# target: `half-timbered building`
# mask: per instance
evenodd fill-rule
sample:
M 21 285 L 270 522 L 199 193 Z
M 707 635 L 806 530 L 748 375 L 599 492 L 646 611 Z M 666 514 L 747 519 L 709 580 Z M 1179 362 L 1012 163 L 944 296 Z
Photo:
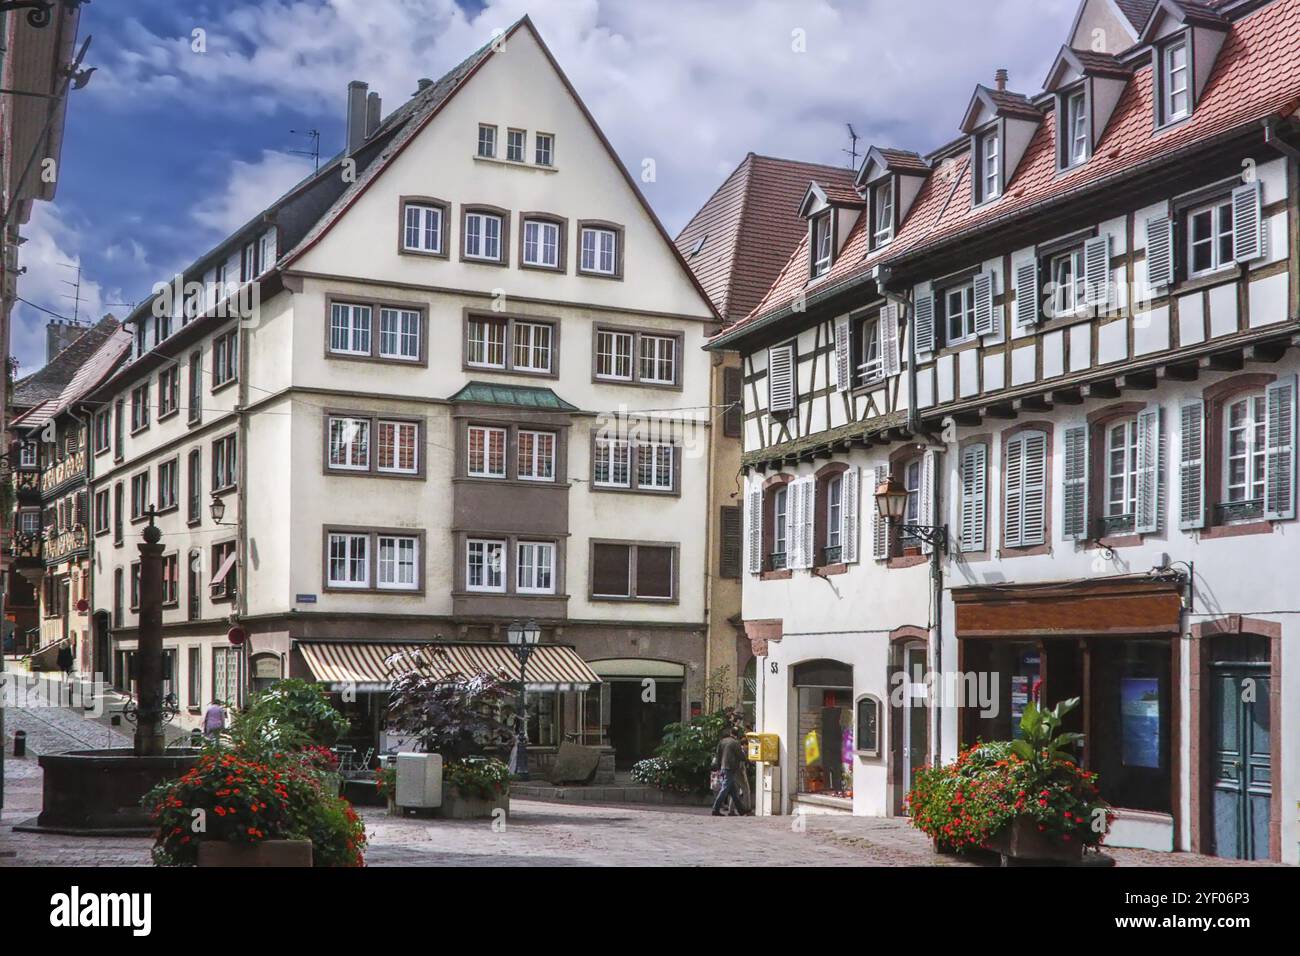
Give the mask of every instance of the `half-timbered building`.
M 849 195 L 808 186 L 808 236 L 762 304 L 712 343 L 741 353 L 744 368 L 747 565 L 742 616 L 760 656 L 759 724 L 782 739 L 780 767 L 764 767 L 766 810 L 780 812 L 802 804 L 872 814 L 900 813 L 911 770 L 980 739 L 1010 739 L 1027 700 L 1081 699 L 1069 722 L 1086 735 L 1081 756 L 1117 813 L 1109 843 L 1296 862 L 1300 787 L 1297 667 L 1282 664 L 1300 644 L 1300 602 L 1281 571 L 1295 560 L 1298 168 L 1300 157 L 1300 1 L 1226 0 L 1207 2 L 1085 0 L 1040 93 L 1014 93 L 1004 72 L 972 93 L 954 142 L 927 154 L 872 148 Z M 874 489 L 888 478 L 908 494 L 901 523 L 878 519 Z

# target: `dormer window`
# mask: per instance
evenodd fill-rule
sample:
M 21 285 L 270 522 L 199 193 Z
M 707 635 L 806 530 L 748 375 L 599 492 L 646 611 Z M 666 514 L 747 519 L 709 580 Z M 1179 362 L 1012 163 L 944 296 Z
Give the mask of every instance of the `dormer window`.
M 814 217 L 811 224 L 812 234 L 812 273 L 814 277 L 823 275 L 829 271 L 832 260 L 833 241 L 832 234 L 832 220 L 830 211 Z
M 1161 65 L 1162 121 L 1167 124 L 1188 117 L 1191 112 L 1191 89 L 1187 39 L 1183 37 L 1168 44 L 1162 49 L 1160 60 Z
M 1089 134 L 1086 93 L 1082 88 L 1066 95 L 1062 130 L 1065 137 L 1064 143 L 1065 167 L 1071 167 L 1085 162 L 1089 154 Z
M 975 166 L 977 173 L 975 202 L 982 203 L 998 198 L 1002 190 L 1002 173 L 999 129 L 995 126 L 976 137 L 977 161 Z
M 894 222 L 894 193 L 893 184 L 890 179 L 886 179 L 873 187 L 872 206 L 872 248 L 878 248 L 886 244 L 893 238 Z

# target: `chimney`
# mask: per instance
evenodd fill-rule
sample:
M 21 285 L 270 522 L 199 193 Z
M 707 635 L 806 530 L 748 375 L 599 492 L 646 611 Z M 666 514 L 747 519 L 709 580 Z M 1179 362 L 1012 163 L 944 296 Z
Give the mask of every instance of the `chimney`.
M 366 133 L 367 96 L 368 84 L 355 80 L 349 83 L 348 88 L 346 122 L 346 151 L 348 155 L 355 153 L 364 142 Z
M 381 98 L 377 92 L 369 92 L 367 99 L 365 134 L 367 139 L 373 135 L 380 125 L 381 113 Z
M 426 90 L 434 85 L 434 82 L 431 78 L 426 77 L 418 79 L 418 88 L 415 95 L 417 95 Z
M 998 92 L 1005 92 L 1007 88 L 1008 78 L 1008 71 L 1004 68 L 996 70 L 995 77 L 995 85 Z

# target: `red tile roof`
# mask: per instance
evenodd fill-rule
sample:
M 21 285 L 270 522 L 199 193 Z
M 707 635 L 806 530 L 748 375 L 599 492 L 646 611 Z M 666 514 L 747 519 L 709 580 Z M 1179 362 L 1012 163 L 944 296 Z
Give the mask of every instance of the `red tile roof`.
M 749 154 L 694 216 L 674 242 L 726 323 L 745 317 L 759 302 L 808 230 L 797 209 L 811 182 L 816 181 L 826 192 L 853 192 L 854 170 Z M 698 253 L 691 255 L 699 240 L 705 240 Z
M 807 295 L 860 277 L 880 263 L 914 258 L 1002 220 L 1025 216 L 1084 189 L 1130 172 L 1165 155 L 1255 125 L 1265 118 L 1288 116 L 1300 107 L 1300 0 L 1278 0 L 1236 21 L 1219 55 L 1214 72 L 1191 119 L 1158 134 L 1154 133 L 1151 66 L 1138 68 L 1118 104 L 1092 158 L 1074 170 L 1058 176 L 1055 152 L 1055 112 L 1047 113 L 1001 199 L 972 209 L 968 155 L 965 151 L 943 160 L 925 183 L 895 240 L 883 249 L 867 255 L 865 230 L 859 221 L 827 275 L 812 283 L 807 279 L 805 238 L 763 300 L 750 315 L 728 329 L 727 333 L 783 310 L 801 292 Z

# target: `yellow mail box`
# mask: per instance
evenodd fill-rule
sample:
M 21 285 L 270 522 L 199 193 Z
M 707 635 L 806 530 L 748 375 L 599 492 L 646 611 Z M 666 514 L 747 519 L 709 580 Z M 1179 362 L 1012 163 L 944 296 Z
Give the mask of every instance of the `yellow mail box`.
M 749 762 L 761 762 L 775 765 L 779 763 L 779 735 L 770 733 L 746 732 L 747 754 Z

